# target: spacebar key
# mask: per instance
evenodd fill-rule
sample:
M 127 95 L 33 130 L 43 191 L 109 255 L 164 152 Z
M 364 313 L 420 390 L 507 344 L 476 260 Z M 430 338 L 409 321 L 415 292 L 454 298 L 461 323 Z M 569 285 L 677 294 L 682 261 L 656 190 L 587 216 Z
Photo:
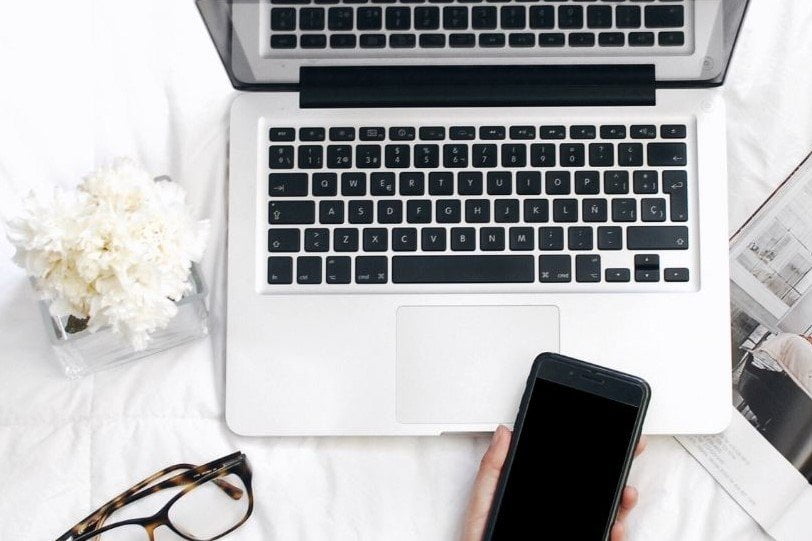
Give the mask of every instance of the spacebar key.
M 392 260 L 392 278 L 394 283 L 528 283 L 534 282 L 534 263 L 533 256 L 527 255 L 473 255 L 469 256 L 394 256 Z

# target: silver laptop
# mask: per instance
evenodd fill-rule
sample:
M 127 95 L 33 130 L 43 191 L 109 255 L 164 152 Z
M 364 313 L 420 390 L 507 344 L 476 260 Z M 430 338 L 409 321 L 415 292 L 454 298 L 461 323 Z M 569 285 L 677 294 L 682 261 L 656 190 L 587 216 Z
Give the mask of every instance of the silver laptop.
M 720 92 L 747 0 L 595 1 L 362 0 L 198 0 L 198 6 L 234 87 L 244 91 L 234 100 L 230 122 L 226 415 L 231 430 L 244 435 L 421 435 L 488 430 L 513 419 L 530 365 L 540 351 L 560 352 L 644 377 L 654 391 L 645 431 L 652 433 L 720 432 L 728 423 L 730 396 L 726 188 L 725 109 Z

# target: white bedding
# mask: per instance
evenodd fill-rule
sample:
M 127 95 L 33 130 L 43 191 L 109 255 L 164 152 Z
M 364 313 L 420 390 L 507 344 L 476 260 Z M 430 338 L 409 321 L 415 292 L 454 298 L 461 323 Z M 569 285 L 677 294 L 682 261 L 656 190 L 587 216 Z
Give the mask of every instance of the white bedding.
M 228 106 L 234 95 L 191 0 L 74 0 L 46 2 L 4 2 L 0 19 L 0 212 L 13 212 L 16 200 L 31 187 L 53 183 L 69 185 L 85 172 L 117 155 L 133 155 L 156 173 L 167 173 L 186 186 L 198 215 L 212 219 L 214 236 L 202 267 L 210 287 L 211 337 L 193 345 L 75 382 L 62 379 L 52 361 L 31 291 L 21 271 L 10 264 L 11 248 L 3 237 L 0 247 L 0 540 L 52 539 L 99 504 L 152 471 L 177 462 L 204 462 L 239 448 L 248 454 L 254 469 L 256 510 L 251 520 L 228 539 L 298 539 L 441 540 L 455 537 L 472 480 L 487 437 L 304 439 L 246 439 L 233 436 L 223 424 L 223 333 L 226 171 Z M 729 129 L 730 229 L 736 229 L 812 147 L 812 3 L 807 0 L 753 0 L 726 87 Z M 747 540 L 765 538 L 756 525 L 671 438 L 656 438 L 634 467 L 631 481 L 641 489 L 641 501 L 630 522 L 630 540 Z

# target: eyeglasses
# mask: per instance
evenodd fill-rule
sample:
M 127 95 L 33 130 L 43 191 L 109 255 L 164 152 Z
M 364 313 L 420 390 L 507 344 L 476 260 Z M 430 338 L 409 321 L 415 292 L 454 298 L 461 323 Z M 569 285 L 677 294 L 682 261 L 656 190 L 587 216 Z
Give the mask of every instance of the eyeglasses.
M 161 526 L 166 526 L 184 539 L 192 541 L 212 541 L 223 537 L 243 524 L 251 515 L 253 508 L 253 497 L 251 483 L 252 474 L 246 456 L 240 451 L 200 466 L 178 464 L 164 469 L 145 479 L 102 506 L 61 536 L 55 541 L 154 541 L 154 530 Z M 151 516 L 124 520 L 104 525 L 113 513 L 127 505 L 166 489 L 180 489 L 163 507 Z M 185 470 L 164 480 L 160 479 L 180 470 Z

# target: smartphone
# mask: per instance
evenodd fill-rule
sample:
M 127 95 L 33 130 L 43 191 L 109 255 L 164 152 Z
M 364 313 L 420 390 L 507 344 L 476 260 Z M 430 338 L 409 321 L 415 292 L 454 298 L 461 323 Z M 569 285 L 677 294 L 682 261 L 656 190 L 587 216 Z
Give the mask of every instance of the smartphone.
M 640 378 L 553 353 L 541 353 L 533 364 L 514 427 L 511 445 L 494 498 L 484 539 L 493 541 L 530 539 L 545 540 L 605 541 L 614 522 L 635 449 L 639 440 L 650 396 L 649 385 Z

